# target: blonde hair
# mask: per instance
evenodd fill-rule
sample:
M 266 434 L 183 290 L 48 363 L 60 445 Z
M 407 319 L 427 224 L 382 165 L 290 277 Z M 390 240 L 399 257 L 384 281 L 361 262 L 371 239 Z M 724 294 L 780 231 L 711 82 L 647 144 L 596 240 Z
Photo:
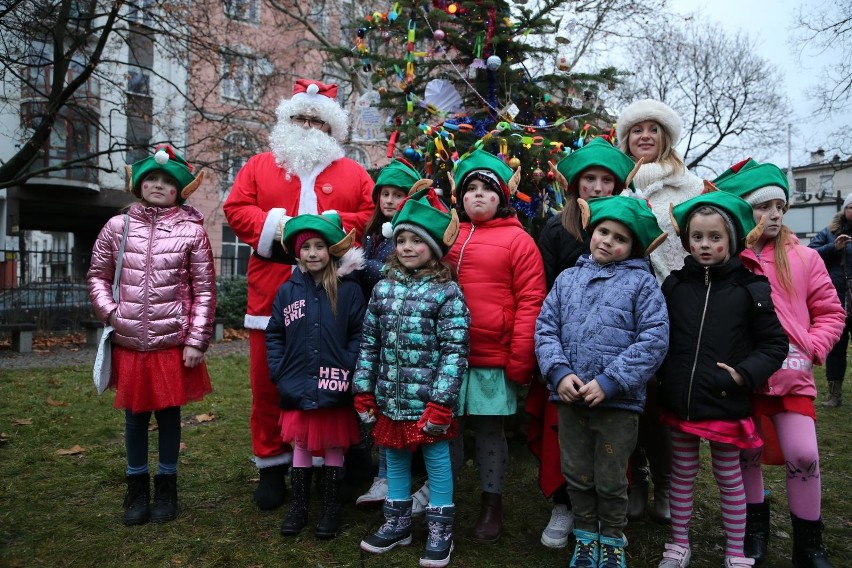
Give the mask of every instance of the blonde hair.
M 793 245 L 795 242 L 793 231 L 783 224 L 778 234 L 774 239 L 774 259 L 776 266 L 776 272 L 779 283 L 784 291 L 789 295 L 794 295 L 796 292 L 793 285 L 792 276 L 787 249 L 788 244 Z
M 682 175 L 686 170 L 683 160 L 675 148 L 669 133 L 661 124 L 652 120 L 647 121 L 652 122 L 657 125 L 658 131 L 661 134 L 659 138 L 661 145 L 660 151 L 653 163 L 658 163 L 671 169 L 672 174 Z M 628 134 L 624 139 L 618 139 L 618 146 L 620 150 L 635 160 L 635 157 L 630 153 L 628 142 L 630 132 L 636 124 L 632 124 L 627 130 Z

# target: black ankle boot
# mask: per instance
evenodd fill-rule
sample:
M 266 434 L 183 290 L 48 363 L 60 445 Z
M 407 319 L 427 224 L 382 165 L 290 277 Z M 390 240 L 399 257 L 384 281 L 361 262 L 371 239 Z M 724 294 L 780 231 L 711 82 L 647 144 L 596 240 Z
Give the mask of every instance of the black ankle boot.
M 316 528 L 315 536 L 320 539 L 330 539 L 336 537 L 339 531 L 340 525 L 340 516 L 341 502 L 340 498 L 344 467 L 323 466 L 323 508 L 321 516 Z
M 154 481 L 155 495 L 153 505 L 151 511 L 151 521 L 155 523 L 159 523 L 171 521 L 175 519 L 177 515 L 177 474 L 156 474 Z
M 791 519 L 793 527 L 793 550 L 792 561 L 795 568 L 833 568 L 828 559 L 828 553 L 822 542 L 823 520 L 809 521 L 798 518 L 791 514 Z
M 127 490 L 123 505 L 125 509 L 123 520 L 124 524 L 128 526 L 139 525 L 147 523 L 150 519 L 150 473 L 131 475 L 127 476 Z
M 261 468 L 259 469 L 260 481 L 254 493 L 254 500 L 260 510 L 272 510 L 280 507 L 283 503 L 285 498 L 286 486 L 285 481 L 289 466 L 285 464 L 274 466 Z
M 292 501 L 290 508 L 280 527 L 280 534 L 286 536 L 293 536 L 299 534 L 307 523 L 309 495 L 313 468 L 292 467 L 291 470 L 291 479 Z
M 746 557 L 751 558 L 755 560 L 755 566 L 760 565 L 765 559 L 768 548 L 770 536 L 770 510 L 768 502 L 754 504 L 747 504 L 746 530 L 744 540 L 744 553 Z

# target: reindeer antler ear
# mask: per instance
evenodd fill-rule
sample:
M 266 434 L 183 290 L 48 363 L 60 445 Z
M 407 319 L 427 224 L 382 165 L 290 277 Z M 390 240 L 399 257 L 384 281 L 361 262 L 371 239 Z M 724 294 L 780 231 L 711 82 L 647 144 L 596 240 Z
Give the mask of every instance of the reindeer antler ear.
M 456 210 L 452 209 L 450 213 L 451 219 L 449 224 L 442 237 L 442 241 L 447 247 L 451 247 L 458 237 L 460 229 L 458 216 Z
M 636 162 L 633 168 L 625 179 L 625 188 L 629 187 L 630 184 L 637 173 L 641 166 L 644 162 L 644 157 L 640 157 Z
M 669 205 L 669 216 L 673 226 L 675 234 L 680 237 L 680 228 L 673 214 L 674 204 L 670 202 Z
M 125 165 L 125 167 L 127 178 L 127 191 L 132 193 L 133 189 L 133 182 L 132 169 L 131 165 Z
M 669 235 L 667 232 L 664 232 L 656 238 L 645 250 L 645 256 L 648 256 L 667 239 Z
M 196 191 L 204 179 L 205 171 L 201 170 L 194 180 L 187 185 L 181 192 L 181 198 L 185 200 L 193 193 Z
M 433 180 L 423 178 L 414 183 L 410 189 L 408 193 L 409 196 L 421 190 L 433 186 Z
M 355 241 L 355 229 L 353 229 L 342 239 L 337 243 L 330 246 L 328 250 L 330 254 L 336 257 L 342 257 L 353 245 Z
M 567 192 L 569 188 L 568 185 L 569 185 L 567 180 L 562 173 L 561 173 L 553 162 L 549 162 L 550 169 L 554 174 L 556 180 L 563 190 L 563 192 Z
M 577 200 L 577 204 L 580 210 L 580 214 L 581 224 L 584 229 L 587 229 L 590 219 L 590 209 L 588 204 L 586 200 L 581 198 Z
M 517 189 L 520 184 L 521 180 L 521 167 L 519 166 L 515 171 L 508 182 L 508 186 L 510 191 L 510 195 L 514 195 L 516 193 Z
M 718 188 L 711 181 L 704 179 L 703 182 L 703 189 L 702 194 L 712 193 L 710 192 L 718 191 Z
M 746 248 L 752 248 L 761 238 L 765 228 L 765 220 L 766 216 L 763 216 L 758 224 L 750 231 L 746 237 L 745 242 Z
M 447 172 L 447 176 L 450 187 L 451 193 L 451 203 L 454 207 L 457 201 L 456 196 L 456 184 L 453 176 L 451 172 Z

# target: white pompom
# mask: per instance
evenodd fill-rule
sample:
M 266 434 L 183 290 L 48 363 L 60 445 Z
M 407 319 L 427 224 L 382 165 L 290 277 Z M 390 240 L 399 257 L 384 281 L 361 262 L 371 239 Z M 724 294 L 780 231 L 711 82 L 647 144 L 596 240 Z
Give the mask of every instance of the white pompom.
M 161 149 L 155 153 L 154 158 L 157 164 L 162 165 L 166 164 L 170 158 L 168 154 L 165 150 Z
M 331 209 L 333 210 L 327 210 L 323 211 L 320 215 L 325 215 L 329 214 L 338 215 L 338 212 L 339 211 Z
M 312 95 L 316 95 L 319 91 L 319 86 L 314 83 L 313 83 L 308 86 L 306 90 L 307 94 Z
M 384 237 L 389 239 L 393 237 L 393 227 L 391 223 L 389 222 L 385 222 L 382 226 L 382 234 Z

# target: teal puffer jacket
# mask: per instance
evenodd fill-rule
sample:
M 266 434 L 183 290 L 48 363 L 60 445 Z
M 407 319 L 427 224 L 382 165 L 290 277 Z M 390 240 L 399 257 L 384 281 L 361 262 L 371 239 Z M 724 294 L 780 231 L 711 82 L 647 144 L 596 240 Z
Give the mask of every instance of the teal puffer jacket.
M 467 368 L 470 316 L 461 291 L 456 282 L 438 283 L 432 277 L 414 278 L 395 270 L 391 278 L 382 279 L 374 288 L 363 324 L 359 359 L 354 377 L 354 393 L 375 393 L 379 408 L 383 415 L 395 421 L 419 420 L 429 401 L 456 410 L 462 376 Z

